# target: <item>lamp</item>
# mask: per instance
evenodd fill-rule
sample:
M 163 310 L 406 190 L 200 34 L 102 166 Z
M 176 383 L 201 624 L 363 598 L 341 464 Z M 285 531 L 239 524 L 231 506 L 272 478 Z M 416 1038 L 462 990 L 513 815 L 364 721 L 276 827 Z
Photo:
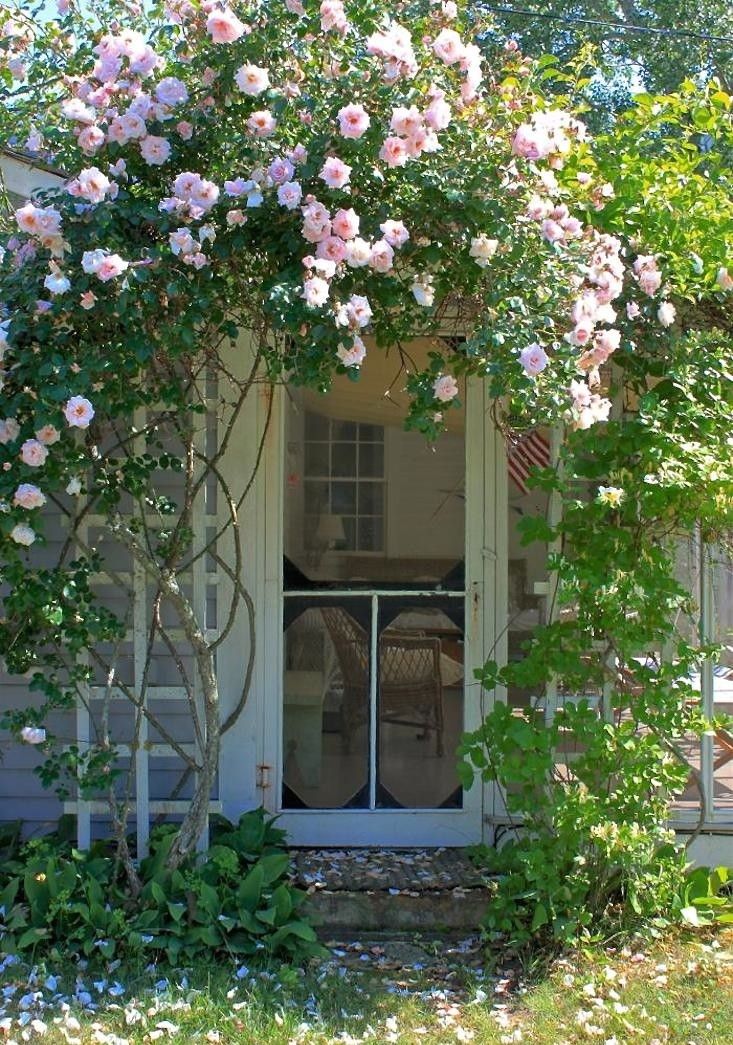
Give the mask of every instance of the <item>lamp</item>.
M 316 538 L 319 545 L 325 550 L 330 550 L 334 548 L 338 542 L 346 540 L 342 516 L 333 514 L 324 514 L 320 516 L 316 532 Z

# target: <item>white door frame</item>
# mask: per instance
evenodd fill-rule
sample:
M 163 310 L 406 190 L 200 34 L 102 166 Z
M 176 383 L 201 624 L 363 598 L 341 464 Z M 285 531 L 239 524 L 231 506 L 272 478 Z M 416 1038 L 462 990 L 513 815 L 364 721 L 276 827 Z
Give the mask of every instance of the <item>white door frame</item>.
M 284 389 L 274 391 L 270 429 L 262 461 L 261 510 L 257 512 L 255 541 L 261 573 L 258 681 L 262 687 L 263 743 L 262 763 L 267 767 L 267 786 L 261 791 L 266 809 L 277 816 L 293 845 L 336 846 L 462 846 L 483 840 L 485 823 L 493 812 L 493 788 L 477 783 L 464 794 L 462 809 L 361 809 L 281 810 L 282 757 L 283 601 L 282 591 L 284 466 L 285 462 Z M 506 593 L 506 524 L 498 527 L 501 506 L 506 504 L 506 471 L 503 442 L 499 439 L 489 411 L 484 382 L 469 381 L 466 406 L 466 558 L 464 711 L 467 730 L 478 727 L 489 701 L 472 674 L 490 656 L 501 655 L 496 607 L 506 604 L 500 600 Z

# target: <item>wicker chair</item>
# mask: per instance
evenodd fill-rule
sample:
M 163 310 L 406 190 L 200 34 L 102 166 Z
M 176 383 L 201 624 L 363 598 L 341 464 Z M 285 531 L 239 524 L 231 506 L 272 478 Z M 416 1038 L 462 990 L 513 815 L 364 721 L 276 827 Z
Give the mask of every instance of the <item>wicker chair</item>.
M 387 631 L 379 639 L 379 717 L 382 722 L 419 727 L 424 738 L 432 731 L 435 735 L 437 756 L 441 757 L 444 751 L 443 740 L 444 725 L 440 655 L 442 646 L 438 637 Z M 335 649 L 343 681 L 342 738 L 347 752 L 355 726 L 367 721 L 370 666 L 370 649 L 368 633 L 342 607 L 321 609 L 322 615 Z

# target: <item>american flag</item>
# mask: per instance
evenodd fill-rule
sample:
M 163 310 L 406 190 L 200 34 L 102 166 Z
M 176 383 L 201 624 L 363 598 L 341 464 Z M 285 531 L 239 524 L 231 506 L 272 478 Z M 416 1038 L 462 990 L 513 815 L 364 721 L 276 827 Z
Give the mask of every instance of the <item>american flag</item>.
M 508 472 L 510 477 L 522 494 L 527 494 L 529 490 L 526 481 L 533 466 L 548 467 L 550 463 L 550 445 L 548 440 L 536 429 L 509 442 L 507 450 L 508 464 Z

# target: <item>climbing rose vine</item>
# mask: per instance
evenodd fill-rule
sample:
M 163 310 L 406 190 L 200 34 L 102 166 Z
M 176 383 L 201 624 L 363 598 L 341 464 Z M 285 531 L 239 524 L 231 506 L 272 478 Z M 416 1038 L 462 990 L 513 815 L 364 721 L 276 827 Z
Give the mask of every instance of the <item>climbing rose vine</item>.
M 74 655 L 119 634 L 121 624 L 94 604 L 89 578 L 98 564 L 90 547 L 70 563 L 68 542 L 57 567 L 38 572 L 26 550 L 43 538 L 43 515 L 51 500 L 77 518 L 74 501 L 83 495 L 176 609 L 195 651 L 206 697 L 206 773 L 199 772 L 192 818 L 201 816 L 218 759 L 219 713 L 214 655 L 176 578 L 190 545 L 192 503 L 204 487 L 197 468 L 224 484 L 218 462 L 198 449 L 190 431 L 204 407 L 198 389 L 213 371 L 231 391 L 227 406 L 233 416 L 257 379 L 327 388 L 335 373 L 357 378 L 375 351 L 393 351 L 411 401 L 408 423 L 432 438 L 441 433 L 465 375 L 480 375 L 523 425 L 563 423 L 580 432 L 608 419 L 610 407 L 600 369 L 617 353 L 632 354 L 638 338 L 663 336 L 677 323 L 657 243 L 625 242 L 602 222 L 615 187 L 599 170 L 582 116 L 574 108 L 579 84 L 567 73 L 568 97 L 543 95 L 544 66 L 524 57 L 513 42 L 497 42 L 489 23 L 469 6 L 452 3 L 282 0 L 99 4 L 93 15 L 73 0 L 59 0 L 57 17 L 35 16 L 25 4 L 0 6 L 0 56 L 8 93 L 0 127 L 6 147 L 60 172 L 59 185 L 14 206 L 0 261 L 2 392 L 0 415 L 0 530 L 12 614 L 2 645 L 12 671 L 38 667 L 41 639 L 65 648 L 47 653 L 33 684 L 53 702 L 87 677 Z M 188 494 L 178 506 L 151 494 L 151 475 L 159 468 L 184 471 Z M 136 410 L 160 410 L 156 425 L 171 428 L 185 450 L 170 454 L 153 426 L 135 428 Z M 40 711 L 32 722 L 19 712 L 10 725 L 31 744 L 46 744 Z M 408 342 L 420 334 L 437 338 L 427 367 L 413 365 Z M 150 506 L 173 522 L 147 541 L 139 535 Z M 237 383 L 235 362 L 247 355 L 253 345 L 253 377 Z M 230 529 L 236 530 L 240 495 L 226 489 Z M 715 263 L 719 290 L 732 282 L 722 255 Z M 130 499 L 141 507 L 134 525 L 121 509 Z M 219 559 L 239 584 L 240 569 Z

